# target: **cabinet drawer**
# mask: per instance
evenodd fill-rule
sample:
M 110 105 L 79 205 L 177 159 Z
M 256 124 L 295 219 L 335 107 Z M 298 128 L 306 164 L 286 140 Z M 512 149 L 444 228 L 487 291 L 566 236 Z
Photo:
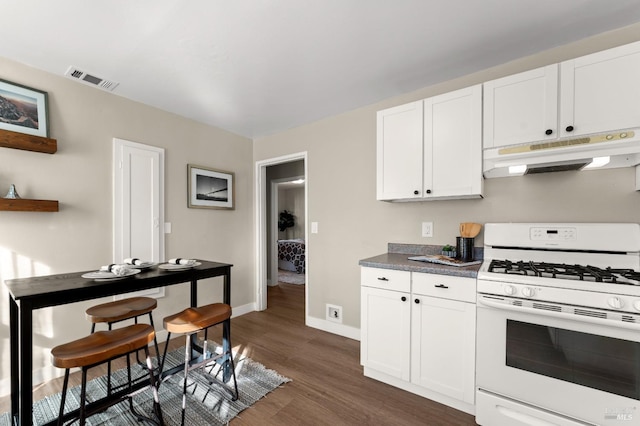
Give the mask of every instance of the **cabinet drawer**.
M 476 279 L 470 278 L 443 275 L 419 273 L 413 273 L 413 286 L 412 293 L 421 295 L 437 297 L 467 302 L 475 303 L 476 297 Z
M 410 292 L 411 284 L 411 273 L 406 271 L 393 270 L 387 269 L 377 268 L 361 267 L 361 284 L 362 286 L 406 292 Z

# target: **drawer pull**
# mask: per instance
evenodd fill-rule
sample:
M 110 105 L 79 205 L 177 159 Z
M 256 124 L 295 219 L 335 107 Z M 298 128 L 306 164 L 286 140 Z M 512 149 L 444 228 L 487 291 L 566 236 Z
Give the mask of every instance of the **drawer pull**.
M 441 284 L 437 284 L 439 285 L 434 285 L 434 287 L 439 288 L 448 289 L 449 287 L 445 285 Z
M 408 299 L 404 296 L 402 296 L 401 298 L 401 302 L 402 300 L 403 302 L 407 300 Z
M 377 278 L 378 280 L 383 281 L 390 281 L 385 277 L 381 277 Z

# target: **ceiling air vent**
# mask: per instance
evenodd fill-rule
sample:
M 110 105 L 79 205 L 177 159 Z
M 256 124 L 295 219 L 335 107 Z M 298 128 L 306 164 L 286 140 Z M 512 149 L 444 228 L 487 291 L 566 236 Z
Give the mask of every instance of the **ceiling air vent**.
M 108 91 L 113 91 L 117 87 L 119 83 L 107 80 L 84 71 L 72 66 L 66 71 L 65 76 L 83 83 L 89 85 Z

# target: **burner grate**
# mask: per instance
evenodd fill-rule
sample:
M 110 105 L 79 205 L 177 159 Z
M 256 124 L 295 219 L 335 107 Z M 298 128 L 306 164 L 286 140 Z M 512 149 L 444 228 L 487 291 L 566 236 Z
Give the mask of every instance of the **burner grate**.
M 538 277 L 568 279 L 615 284 L 640 285 L 640 273 L 631 269 L 623 269 L 601 268 L 589 265 L 571 265 L 560 263 L 521 261 L 499 260 L 491 260 L 488 270 L 489 272 Z

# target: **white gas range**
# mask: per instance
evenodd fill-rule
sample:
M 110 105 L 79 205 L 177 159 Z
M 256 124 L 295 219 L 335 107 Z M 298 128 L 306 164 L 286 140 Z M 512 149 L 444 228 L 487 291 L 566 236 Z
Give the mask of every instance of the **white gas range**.
M 483 426 L 546 425 L 640 425 L 640 224 L 571 223 L 557 224 L 522 223 L 485 224 L 484 262 L 478 274 L 477 325 L 477 378 L 476 421 Z

